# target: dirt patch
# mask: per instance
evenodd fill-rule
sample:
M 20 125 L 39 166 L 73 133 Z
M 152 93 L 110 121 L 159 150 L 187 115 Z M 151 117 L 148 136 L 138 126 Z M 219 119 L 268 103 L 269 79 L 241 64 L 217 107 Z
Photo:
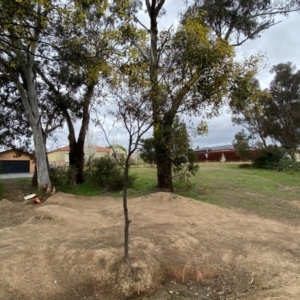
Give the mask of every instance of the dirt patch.
M 290 204 L 296 207 L 300 208 L 300 201 L 291 201 Z
M 0 179 L 0 184 L 1 184 L 5 187 L 2 196 L 3 199 L 8 199 L 13 202 L 17 202 L 18 203 L 24 200 L 24 198 L 23 197 L 30 194 L 35 193 L 36 188 L 31 186 L 30 181 L 31 183 L 31 178 L 14 178 L 12 179 Z
M 42 205 L 25 205 L 4 200 L 0 201 L 0 256 L 2 264 L 0 271 L 0 299 L 39 299 L 43 300 L 66 299 L 124 299 L 132 296 L 138 299 L 252 299 L 299 299 L 300 295 L 299 275 L 300 259 L 300 234 L 299 227 L 236 212 L 167 193 L 158 193 L 129 200 L 129 210 L 132 221 L 130 229 L 130 251 L 132 263 L 136 270 L 134 274 L 122 260 L 123 246 L 123 216 L 121 199 L 106 197 L 83 197 L 59 193 L 50 198 Z

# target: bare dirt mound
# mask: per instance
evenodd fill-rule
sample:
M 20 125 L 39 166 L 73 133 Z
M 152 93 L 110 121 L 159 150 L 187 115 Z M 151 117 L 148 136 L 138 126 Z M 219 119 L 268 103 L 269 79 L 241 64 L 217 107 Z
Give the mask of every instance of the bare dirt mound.
M 123 244 L 123 219 L 122 204 L 120 199 L 100 197 L 81 197 L 59 193 L 46 200 L 45 204 L 34 206 L 15 205 L 4 200 L 0 201 L 0 258 L 1 262 L 0 275 L 0 299 L 40 299 L 44 300 L 59 299 L 123 299 L 136 296 L 142 299 L 152 294 L 151 299 L 283 299 L 300 299 L 300 231 L 298 227 L 243 214 L 167 193 L 158 193 L 129 200 L 129 210 L 132 221 L 130 229 L 130 252 L 136 273 L 132 275 L 130 269 L 122 262 Z M 18 217 L 22 210 L 22 220 L 17 222 L 2 222 L 7 214 Z

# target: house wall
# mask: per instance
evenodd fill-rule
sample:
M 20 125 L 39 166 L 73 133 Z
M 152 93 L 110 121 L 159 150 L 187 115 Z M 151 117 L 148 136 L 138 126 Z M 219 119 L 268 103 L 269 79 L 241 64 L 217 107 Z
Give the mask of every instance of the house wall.
M 34 173 L 35 164 L 33 160 L 30 157 L 30 156 L 26 154 L 22 154 L 21 156 L 16 157 L 17 154 L 16 153 L 14 150 L 10 150 L 2 153 L 0 153 L 0 160 L 17 161 L 29 161 L 29 169 L 30 173 Z
M 59 150 L 61 151 L 54 151 L 48 154 L 48 158 L 49 164 L 53 164 L 55 167 L 60 166 L 68 166 L 69 164 L 69 151 L 63 151 Z M 97 152 L 93 154 L 94 159 L 95 158 L 99 158 L 104 156 L 109 155 L 109 153 L 103 152 Z
M 198 162 L 207 162 L 205 161 L 212 162 L 220 162 L 223 154 L 227 162 L 237 162 L 242 160 L 236 155 L 236 150 L 225 150 L 223 151 L 218 151 L 200 152 L 196 153 L 197 158 Z M 205 153 L 209 155 L 206 157 Z
M 53 164 L 55 167 L 60 166 L 68 166 L 69 164 L 69 151 L 54 151 L 50 153 L 47 154 L 48 158 L 49 164 Z

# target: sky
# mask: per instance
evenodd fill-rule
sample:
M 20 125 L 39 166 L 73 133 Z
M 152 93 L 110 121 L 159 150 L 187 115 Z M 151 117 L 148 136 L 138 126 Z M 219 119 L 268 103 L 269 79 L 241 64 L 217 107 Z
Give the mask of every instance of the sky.
M 300 69 L 300 36 L 299 32 L 300 28 L 300 13 L 291 13 L 288 17 L 281 16 L 276 19 L 280 23 L 261 33 L 261 37 L 254 40 L 248 40 L 240 47 L 236 49 L 238 57 L 254 55 L 260 52 L 264 54 L 266 58 L 267 69 L 262 71 L 257 75 L 262 88 L 267 88 L 273 77 L 273 76 L 269 71 L 272 66 L 282 63 L 291 62 L 296 65 L 296 69 Z M 199 136 L 192 139 L 193 143 L 193 148 L 200 147 L 205 147 L 229 144 L 232 144 L 235 134 L 243 128 L 239 126 L 234 126 L 231 120 L 231 115 L 228 108 L 224 108 L 219 117 L 207 121 L 209 130 L 207 136 L 203 137 Z M 179 12 L 183 7 L 182 1 L 176 1 L 166 0 L 167 21 L 171 23 Z
M 267 69 L 262 71 L 257 75 L 262 88 L 267 88 L 273 76 L 269 71 L 274 64 L 285 63 L 289 61 L 296 65 L 296 69 L 300 69 L 300 36 L 299 32 L 300 26 L 300 13 L 292 13 L 287 17 L 281 16 L 277 18 L 280 23 L 261 33 L 261 37 L 254 40 L 247 41 L 240 47 L 236 49 L 238 57 L 254 55 L 260 52 L 264 54 L 266 58 Z M 243 128 L 233 125 L 231 121 L 231 115 L 228 108 L 225 107 L 219 116 L 207 121 L 208 125 L 208 135 L 204 136 L 192 137 L 192 142 L 193 148 L 200 147 L 206 147 L 232 144 L 235 134 Z M 167 28 L 174 23 L 176 27 L 178 13 L 184 9 L 183 0 L 166 0 L 165 8 L 166 14 L 159 23 L 160 28 Z M 122 127 L 114 130 L 110 137 L 110 143 L 118 143 L 126 146 L 126 139 Z M 68 144 L 66 130 L 61 131 L 61 138 L 55 142 L 51 141 L 50 148 L 54 149 Z M 94 131 L 97 138 L 97 145 L 106 146 L 107 142 L 99 128 L 94 128 L 91 124 L 90 128 Z M 147 27 L 149 22 L 145 15 L 140 14 L 140 19 Z M 113 122 L 108 122 L 108 129 Z

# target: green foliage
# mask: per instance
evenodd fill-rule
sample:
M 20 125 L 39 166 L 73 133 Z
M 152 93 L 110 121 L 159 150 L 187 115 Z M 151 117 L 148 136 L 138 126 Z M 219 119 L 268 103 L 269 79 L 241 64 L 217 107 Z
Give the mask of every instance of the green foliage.
M 75 177 L 75 173 L 73 169 L 71 167 L 65 166 L 59 166 L 52 169 L 50 169 L 49 172 L 50 178 L 53 186 L 59 187 L 62 186 L 67 185 L 71 183 L 72 184 L 74 183 Z M 70 181 L 74 181 L 73 182 L 69 182 L 71 178 L 74 178 L 74 179 Z
M 206 9 L 194 9 L 199 4 L 192 5 L 190 10 L 184 15 L 176 31 L 169 30 L 159 32 L 157 25 L 158 14 L 165 1 L 156 1 L 153 6 L 147 6 L 151 27 L 149 31 L 151 37 L 150 75 L 151 92 L 150 96 L 153 110 L 155 149 L 157 157 L 158 177 L 158 186 L 162 188 L 168 188 L 172 190 L 172 176 L 170 167 L 173 153 L 169 142 L 174 136 L 172 127 L 175 122 L 175 117 L 179 112 L 209 118 L 217 115 L 225 100 L 234 87 L 240 83 L 239 78 L 252 75 L 257 71 L 260 60 L 254 57 L 243 63 L 234 62 L 235 50 L 229 43 L 230 31 L 227 38 L 212 32 L 212 26 L 206 22 Z M 199 133 L 206 133 L 205 124 L 200 124 Z M 213 14 L 216 22 L 218 14 Z
M 231 0 L 194 0 L 194 5 L 190 6 L 185 16 L 186 17 L 190 14 L 196 11 L 203 15 L 203 20 L 205 24 L 209 26 L 216 35 L 232 42 L 236 46 L 243 44 L 246 40 L 255 38 L 260 36 L 261 32 L 276 24 L 275 19 L 276 15 L 286 15 L 290 12 L 297 9 L 299 10 L 299 1 L 281 1 L 259 0 L 243 0 L 239 1 Z
M 98 158 L 93 160 L 88 170 L 86 170 L 86 181 L 90 183 L 93 187 L 102 188 L 109 191 L 115 191 L 122 190 L 124 185 L 124 173 L 122 168 L 118 165 L 116 161 L 107 156 L 108 157 L 104 157 Z M 128 181 L 128 188 L 132 187 L 136 177 L 130 174 Z
M 184 177 L 188 178 L 190 175 L 194 175 L 198 169 L 197 160 L 196 156 L 194 152 L 191 148 L 191 144 L 189 136 L 186 128 L 186 124 L 184 123 L 176 116 L 174 121 L 168 142 L 166 146 L 169 149 L 172 168 L 176 178 L 181 178 L 182 181 Z M 140 150 L 140 156 L 144 161 L 152 166 L 156 164 L 157 160 L 155 152 L 155 140 L 154 137 L 142 140 L 142 147 Z M 159 153 L 156 155 L 160 155 Z
M 197 158 L 195 152 L 191 149 L 187 149 L 187 152 L 183 155 L 177 158 L 179 159 L 176 161 L 181 163 L 176 166 L 175 164 L 173 167 L 174 175 L 175 173 L 174 178 L 178 185 L 179 183 L 180 187 L 182 187 L 187 191 L 192 189 L 193 188 L 195 184 L 192 182 L 191 177 L 194 176 L 199 169 L 199 166 L 197 162 Z
M 141 140 L 140 156 L 143 161 L 148 164 L 152 166 L 154 166 L 156 162 L 155 158 L 154 139 L 153 137 L 151 138 Z
M 241 125 L 246 128 L 249 133 L 250 133 L 251 137 L 257 139 L 265 147 L 267 146 L 266 141 L 267 136 L 265 128 L 265 122 L 266 104 L 269 98 L 270 98 L 270 94 L 266 90 L 262 91 L 256 78 L 253 77 L 249 79 L 246 87 L 242 85 L 237 88 L 238 89 L 232 91 L 231 96 L 231 101 L 230 103 L 233 114 L 232 121 L 236 124 Z
M 249 142 L 250 138 L 245 132 L 243 128 L 242 131 L 237 133 L 235 136 L 235 140 L 233 141 L 233 145 L 236 151 L 237 156 L 241 159 L 243 160 L 247 160 L 245 159 L 249 158 L 249 148 L 250 150 Z
M 171 155 L 171 160 L 174 174 L 180 174 L 180 177 L 185 177 L 187 180 L 190 175 L 194 175 L 198 169 L 197 160 L 196 156 L 194 152 L 191 148 L 191 142 L 187 131 L 186 124 L 181 121 L 177 116 L 175 118 L 172 129 L 172 135 L 170 143 Z
M 186 124 L 182 122 L 176 115 L 169 138 L 164 140 L 165 146 L 169 151 L 172 170 L 174 174 L 174 179 L 183 183 L 184 183 L 187 189 L 191 185 L 190 181 L 190 177 L 195 174 L 198 170 L 197 158 L 194 152 L 191 148 L 191 142 L 187 131 Z M 150 138 L 142 140 L 142 147 L 140 150 L 140 156 L 144 161 L 152 166 L 157 163 L 157 159 L 155 152 L 155 142 L 156 142 L 154 138 Z M 160 155 L 159 151 L 157 155 Z
M 252 159 L 253 164 L 255 168 L 270 169 L 277 168 L 279 161 L 283 158 L 284 152 L 283 150 L 276 146 L 268 146 L 268 147 L 257 152 Z
M 231 107 L 234 114 L 232 119 L 234 123 L 244 126 L 253 138 L 259 138 L 264 147 L 267 147 L 266 140 L 268 137 L 277 142 L 293 156 L 295 151 L 300 143 L 300 70 L 296 70 L 296 66 L 289 62 L 283 63 L 273 66 L 271 72 L 275 74 L 269 88 L 263 91 L 260 89 L 258 81 L 253 78 L 250 80 L 247 87 L 242 86 L 231 94 Z
M 208 126 L 207 122 L 206 122 L 202 120 L 198 125 L 196 129 L 196 133 L 201 136 L 204 136 L 208 134 Z
M 283 63 L 273 66 L 271 71 L 275 73 L 275 75 L 270 85 L 270 89 L 269 90 L 271 97 L 266 103 L 265 116 L 266 119 L 265 124 L 265 129 L 268 135 L 281 144 L 283 148 L 287 150 L 293 158 L 295 151 L 300 144 L 300 70 L 296 70 L 296 66 L 289 62 L 287 63 Z

